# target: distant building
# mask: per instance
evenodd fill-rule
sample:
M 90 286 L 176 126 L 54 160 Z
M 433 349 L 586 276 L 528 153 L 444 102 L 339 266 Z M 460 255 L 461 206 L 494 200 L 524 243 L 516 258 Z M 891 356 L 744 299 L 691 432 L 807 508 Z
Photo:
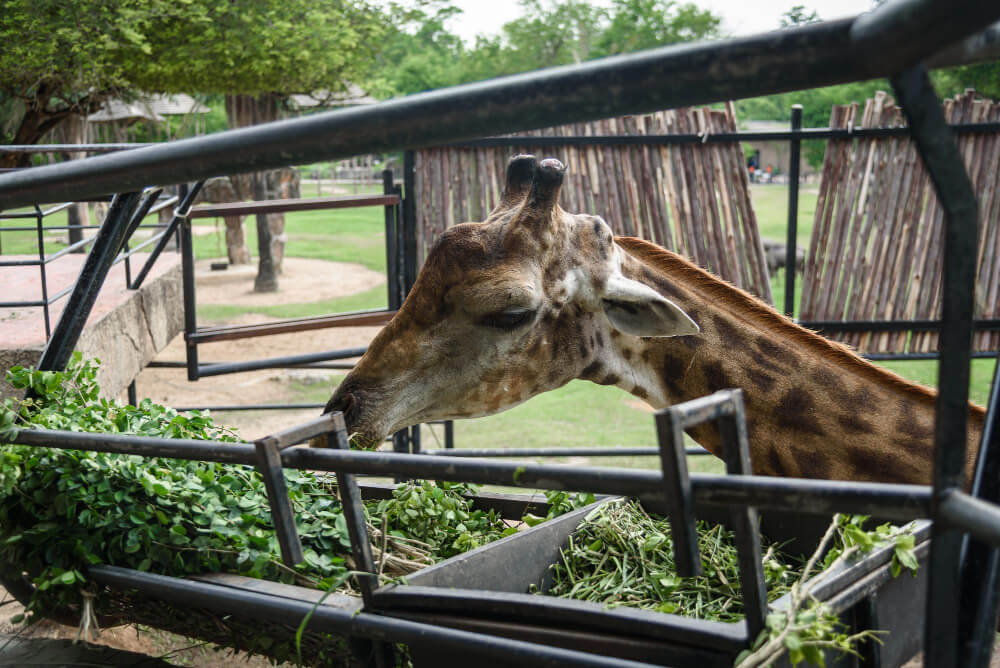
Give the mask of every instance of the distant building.
M 743 141 L 748 167 L 753 164 L 755 173 L 759 175 L 757 180 L 766 179 L 767 167 L 771 166 L 771 178 L 776 182 L 787 182 L 787 177 L 790 146 L 786 139 L 776 141 Z M 788 131 L 790 127 L 788 122 L 776 121 L 760 121 L 748 120 L 740 123 L 740 131 L 753 132 L 771 132 Z M 800 174 L 803 180 L 809 181 L 818 178 L 819 172 L 810 166 L 805 159 L 800 159 Z
M 190 96 L 183 94 L 173 95 L 153 95 L 142 97 L 130 102 L 114 99 L 106 101 L 100 110 L 87 116 L 86 120 L 90 128 L 91 140 L 109 142 L 130 141 L 129 129 L 137 123 L 146 122 L 151 128 L 158 127 L 162 129 L 165 140 L 171 140 L 171 128 L 166 118 L 173 116 L 182 116 L 186 122 L 194 122 L 194 135 L 202 134 L 204 130 L 204 116 L 210 109 Z

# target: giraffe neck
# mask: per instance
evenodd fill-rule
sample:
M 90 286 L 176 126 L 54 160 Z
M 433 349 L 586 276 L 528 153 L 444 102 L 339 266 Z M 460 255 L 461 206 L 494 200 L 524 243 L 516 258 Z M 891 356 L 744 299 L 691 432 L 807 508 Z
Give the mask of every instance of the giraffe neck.
M 646 283 L 683 308 L 702 327 L 701 335 L 672 338 L 613 337 L 619 386 L 659 408 L 728 388 L 743 388 L 753 468 L 757 474 L 816 478 L 929 484 L 932 470 L 935 393 L 869 363 L 846 349 L 798 326 L 762 302 L 699 269 L 681 257 L 638 239 L 615 239 L 629 254 L 625 269 L 629 277 Z M 967 474 L 971 474 L 984 420 L 983 409 L 970 404 Z M 712 452 L 719 455 L 719 440 L 713 427 L 693 429 L 690 435 Z

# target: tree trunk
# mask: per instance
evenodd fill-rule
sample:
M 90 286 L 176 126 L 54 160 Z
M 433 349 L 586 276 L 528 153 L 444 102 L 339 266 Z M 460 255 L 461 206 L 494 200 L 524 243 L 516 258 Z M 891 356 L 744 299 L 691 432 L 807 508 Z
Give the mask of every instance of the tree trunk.
M 258 251 L 258 275 L 255 281 L 255 292 L 272 292 L 278 289 L 277 273 L 280 273 L 284 252 L 284 214 L 257 214 L 256 218 Z M 237 95 L 226 95 L 226 109 L 230 127 L 243 127 L 278 120 L 280 96 L 272 94 L 256 97 Z M 253 175 L 253 197 L 256 201 L 280 197 L 282 178 L 274 174 L 283 170 L 272 171 Z
M 54 134 L 62 143 L 73 144 L 87 143 L 87 126 L 86 117 L 80 114 L 69 114 Z M 68 239 L 70 244 L 83 240 L 83 231 L 80 227 L 90 225 L 88 202 L 78 202 L 70 206 L 67 211 Z M 65 159 L 70 160 L 82 159 L 86 157 L 86 152 L 73 151 L 64 154 Z M 73 251 L 77 253 L 87 253 L 87 248 L 81 247 Z
M 267 214 L 256 214 L 256 226 L 258 238 L 258 252 L 259 256 L 258 273 L 255 279 L 254 292 L 276 292 L 278 288 L 276 269 L 274 264 L 271 243 L 272 236 Z M 258 201 L 267 199 L 266 188 L 266 175 L 262 173 L 255 173 L 253 178 L 254 192 L 254 199 Z
M 224 216 L 225 232 L 225 239 L 229 264 L 249 264 L 252 258 L 245 237 L 243 226 L 245 216 Z

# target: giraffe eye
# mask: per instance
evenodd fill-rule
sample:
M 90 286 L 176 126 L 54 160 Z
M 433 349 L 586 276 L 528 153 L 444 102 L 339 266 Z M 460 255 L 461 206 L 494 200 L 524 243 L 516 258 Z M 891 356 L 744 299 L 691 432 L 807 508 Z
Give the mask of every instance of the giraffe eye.
M 518 308 L 514 308 L 490 314 L 484 317 L 480 320 L 480 324 L 490 327 L 503 330 L 513 330 L 528 324 L 534 319 L 536 311 L 530 309 Z

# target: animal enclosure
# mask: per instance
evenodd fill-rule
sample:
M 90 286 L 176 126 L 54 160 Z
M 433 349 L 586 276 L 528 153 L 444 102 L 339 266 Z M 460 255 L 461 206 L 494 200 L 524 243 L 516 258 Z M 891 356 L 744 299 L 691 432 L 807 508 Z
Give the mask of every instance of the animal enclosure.
M 499 138 L 478 146 L 450 145 L 415 151 L 415 206 L 418 247 L 423 254 L 444 230 L 458 223 L 484 220 L 496 204 L 508 158 L 519 153 L 558 157 L 569 169 L 559 197 L 565 211 L 601 215 L 618 235 L 639 237 L 685 255 L 730 282 L 771 302 L 771 292 L 764 253 L 749 195 L 749 182 L 742 149 L 738 142 L 669 144 L 659 139 L 665 135 L 694 134 L 703 136 L 737 132 L 734 106 L 729 102 L 724 110 L 686 108 L 561 126 Z
M 941 318 L 943 210 L 912 139 L 901 136 L 870 136 L 828 140 L 816 213 L 802 291 L 800 318 L 813 321 L 934 320 Z M 1000 200 L 1000 133 L 983 131 L 956 134 L 959 148 L 978 197 L 979 217 L 975 317 L 982 320 L 1000 319 Z M 898 128 L 907 124 L 900 108 L 883 92 L 860 107 L 856 104 L 832 108 L 830 129 L 870 128 Z M 864 353 L 927 353 L 938 349 L 937 332 L 868 332 L 833 334 Z M 1000 103 L 975 98 L 972 91 L 943 102 L 949 124 L 1000 122 Z M 999 331 L 980 331 L 974 337 L 974 351 L 996 351 L 1000 345 Z

